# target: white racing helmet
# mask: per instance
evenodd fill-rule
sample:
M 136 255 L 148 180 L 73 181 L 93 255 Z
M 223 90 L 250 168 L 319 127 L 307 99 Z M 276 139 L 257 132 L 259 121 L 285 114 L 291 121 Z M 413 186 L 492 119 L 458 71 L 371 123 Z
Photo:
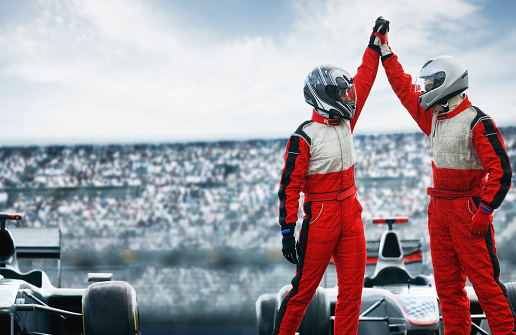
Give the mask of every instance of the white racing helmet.
M 354 117 L 356 106 L 356 94 L 353 79 L 348 72 L 338 67 L 330 65 L 323 65 L 315 68 L 309 73 L 305 79 L 304 86 L 304 93 L 305 101 L 317 109 L 324 111 L 333 116 L 350 120 Z M 351 101 L 343 101 L 340 94 L 345 90 Z
M 439 56 L 428 61 L 422 68 L 416 80 L 415 88 L 417 93 L 420 93 L 419 102 L 422 108 L 427 111 L 435 105 L 444 103 L 450 98 L 462 92 L 468 88 L 468 69 L 455 58 L 451 56 Z

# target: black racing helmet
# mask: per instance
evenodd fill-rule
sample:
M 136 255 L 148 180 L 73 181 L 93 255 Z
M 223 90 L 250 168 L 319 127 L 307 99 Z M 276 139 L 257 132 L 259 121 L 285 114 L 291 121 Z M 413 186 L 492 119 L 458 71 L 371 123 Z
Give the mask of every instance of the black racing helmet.
M 324 111 L 333 116 L 351 120 L 354 116 L 356 108 L 356 93 L 352 78 L 348 72 L 338 67 L 330 65 L 323 65 L 315 68 L 311 71 L 305 79 L 304 86 L 304 93 L 305 101 L 317 109 Z M 346 93 L 350 101 L 344 101 L 341 97 L 341 93 Z

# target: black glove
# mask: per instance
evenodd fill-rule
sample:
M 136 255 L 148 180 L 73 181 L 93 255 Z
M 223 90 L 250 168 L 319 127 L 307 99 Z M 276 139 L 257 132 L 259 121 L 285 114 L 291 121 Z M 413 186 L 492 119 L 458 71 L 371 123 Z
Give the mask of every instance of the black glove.
M 381 56 L 385 56 L 384 54 L 386 50 L 381 50 L 382 46 L 383 49 L 388 48 L 387 38 L 387 34 L 389 30 L 389 21 L 380 16 L 376 19 L 374 28 L 369 41 L 369 47 L 373 49 L 378 52 Z
M 297 264 L 298 262 L 296 250 L 296 240 L 294 236 L 295 225 L 294 227 L 284 228 L 282 228 L 282 232 L 281 230 L 283 236 L 282 241 L 282 252 L 284 257 L 290 262 L 294 264 Z

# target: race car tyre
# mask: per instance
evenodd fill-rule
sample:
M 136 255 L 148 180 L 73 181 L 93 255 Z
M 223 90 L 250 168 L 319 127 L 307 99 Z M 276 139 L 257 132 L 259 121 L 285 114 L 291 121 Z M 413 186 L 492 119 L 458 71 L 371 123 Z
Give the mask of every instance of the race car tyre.
M 272 333 L 274 325 L 274 320 L 276 300 L 276 294 L 263 294 L 257 299 L 256 306 L 256 335 L 269 335 Z
M 139 313 L 135 290 L 128 283 L 120 281 L 110 281 L 108 282 L 101 282 L 92 284 L 87 288 L 82 300 L 84 335 L 140 335 Z
M 504 284 L 506 288 L 509 301 L 510 301 L 513 308 L 516 308 L 516 282 L 510 282 Z
M 323 287 L 318 287 L 316 292 L 306 310 L 297 332 L 301 335 L 325 335 L 329 334 L 331 312 L 330 305 L 330 301 Z M 292 286 L 287 285 L 280 290 L 277 296 L 275 311 L 275 320 L 277 312 L 280 308 L 281 302 Z
M 318 287 L 316 292 L 305 312 L 298 331 L 302 335 L 309 335 L 313 334 L 318 335 L 325 335 L 329 334 L 330 320 L 331 316 L 330 303 L 329 299 L 323 287 Z

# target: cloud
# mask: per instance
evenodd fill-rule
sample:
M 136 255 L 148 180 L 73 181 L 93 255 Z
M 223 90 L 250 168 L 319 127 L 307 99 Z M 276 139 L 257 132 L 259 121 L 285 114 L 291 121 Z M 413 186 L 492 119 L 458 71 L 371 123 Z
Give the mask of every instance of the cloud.
M 486 65 L 485 58 L 496 64 L 498 59 L 507 62 L 512 54 L 503 43 L 485 43 L 484 35 L 477 32 L 485 19 L 482 15 L 482 1 L 475 5 L 457 0 L 436 0 L 433 7 L 416 1 L 398 0 L 382 6 L 375 1 L 291 1 L 290 20 L 277 33 L 260 35 L 233 34 L 231 39 L 218 37 L 210 26 L 185 26 L 184 20 L 174 19 L 176 14 L 145 1 L 132 0 L 82 1 L 31 1 L 32 18 L 1 29 L 0 46 L 5 51 L 0 71 L 0 82 L 15 78 L 20 87 L 30 87 L 30 92 L 25 91 L 23 104 L 12 101 L 0 110 L 9 129 L 20 129 L 19 125 L 24 123 L 25 132 L 8 130 L 0 134 L 0 142 L 127 141 L 263 137 L 285 137 L 310 115 L 310 108 L 304 103 L 301 91 L 304 77 L 316 65 L 327 63 L 339 65 L 353 73 L 359 65 L 376 17 L 382 15 L 391 21 L 391 45 L 408 72 L 415 75 L 424 61 L 439 54 L 450 53 L 471 63 L 471 69 Z M 377 79 L 356 132 L 416 131 L 416 127 L 393 94 L 380 67 Z M 484 90 L 501 105 L 515 103 L 511 96 L 499 97 L 494 84 Z M 501 73 L 492 76 L 499 79 Z

